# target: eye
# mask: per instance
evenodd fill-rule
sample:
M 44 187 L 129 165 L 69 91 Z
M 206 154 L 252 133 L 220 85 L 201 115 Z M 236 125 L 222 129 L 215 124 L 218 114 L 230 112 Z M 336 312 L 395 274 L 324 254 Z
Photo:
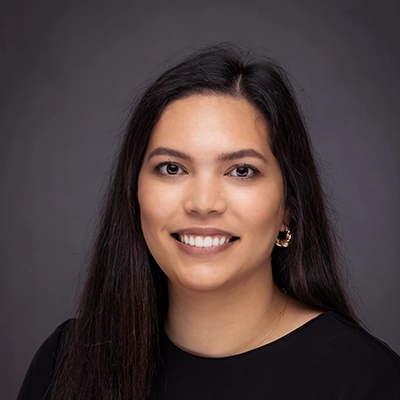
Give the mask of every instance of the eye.
M 187 174 L 187 173 L 182 166 L 176 163 L 170 162 L 163 162 L 159 164 L 158 164 L 155 169 L 162 175 L 166 176 L 170 176 Z
M 241 165 L 236 165 L 231 168 L 225 175 L 227 175 L 242 179 L 245 178 L 249 178 L 253 177 L 259 173 L 259 170 L 255 167 L 249 164 L 239 164 Z

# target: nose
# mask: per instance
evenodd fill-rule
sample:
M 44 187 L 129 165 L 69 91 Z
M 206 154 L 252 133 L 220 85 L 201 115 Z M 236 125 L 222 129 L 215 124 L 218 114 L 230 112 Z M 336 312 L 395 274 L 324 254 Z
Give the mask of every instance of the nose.
M 212 179 L 204 177 L 202 178 L 195 179 L 191 182 L 187 191 L 184 203 L 184 208 L 187 213 L 196 214 L 204 216 L 208 215 L 211 213 L 216 213 L 221 214 L 225 212 L 227 207 L 227 203 L 223 191 L 221 182 L 217 179 Z

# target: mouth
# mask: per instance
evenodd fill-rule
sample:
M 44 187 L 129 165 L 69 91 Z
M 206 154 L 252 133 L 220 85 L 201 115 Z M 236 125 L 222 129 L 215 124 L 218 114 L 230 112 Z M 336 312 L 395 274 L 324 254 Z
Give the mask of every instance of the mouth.
M 184 234 L 174 233 L 170 235 L 176 240 L 184 244 L 192 247 L 203 248 L 217 247 L 222 246 L 240 239 L 234 236 L 216 235 L 205 235 Z

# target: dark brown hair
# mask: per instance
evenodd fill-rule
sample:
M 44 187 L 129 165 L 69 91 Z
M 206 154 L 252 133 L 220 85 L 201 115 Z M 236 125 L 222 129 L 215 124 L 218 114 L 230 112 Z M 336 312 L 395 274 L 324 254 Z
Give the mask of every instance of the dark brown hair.
M 133 109 L 107 195 L 77 316 L 70 325 L 61 363 L 53 392 L 53 399 L 147 400 L 157 362 L 159 336 L 168 302 L 166 279 L 147 248 L 140 225 L 140 211 L 137 196 L 138 175 L 152 131 L 166 105 L 175 100 L 195 94 L 219 94 L 243 98 L 256 107 L 269 123 L 271 149 L 280 164 L 285 184 L 286 205 L 290 210 L 292 238 L 289 248 L 275 248 L 272 255 L 273 279 L 293 297 L 317 310 L 333 310 L 353 321 L 357 319 L 349 304 L 340 278 L 335 240 L 328 218 L 319 176 L 314 160 L 307 130 L 286 74 L 277 64 L 268 59 L 254 59 L 244 52 L 231 46 L 221 45 L 201 50 L 165 72 L 148 87 Z

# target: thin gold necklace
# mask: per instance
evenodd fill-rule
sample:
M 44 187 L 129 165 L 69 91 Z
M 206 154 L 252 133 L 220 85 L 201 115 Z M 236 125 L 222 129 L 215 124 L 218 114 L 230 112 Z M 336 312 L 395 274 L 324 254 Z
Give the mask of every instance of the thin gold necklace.
M 252 350 L 260 346 L 278 326 L 280 321 L 284 314 L 287 306 L 289 297 L 286 290 L 282 288 L 282 290 L 286 295 L 286 300 L 283 308 L 282 311 L 280 311 L 278 315 L 278 319 L 276 323 L 267 333 L 262 339 L 260 342 L 259 342 L 253 347 L 250 349 Z

